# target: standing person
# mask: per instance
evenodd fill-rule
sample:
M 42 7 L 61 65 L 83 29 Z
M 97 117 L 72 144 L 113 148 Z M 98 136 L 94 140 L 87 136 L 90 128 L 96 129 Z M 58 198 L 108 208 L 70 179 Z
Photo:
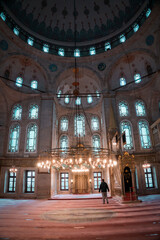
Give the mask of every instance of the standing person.
M 103 204 L 105 204 L 105 198 L 108 205 L 109 201 L 108 203 L 107 193 L 107 189 L 109 192 L 109 188 L 107 184 L 104 180 L 103 178 L 102 181 L 100 185 L 99 192 L 101 191 L 102 193 Z

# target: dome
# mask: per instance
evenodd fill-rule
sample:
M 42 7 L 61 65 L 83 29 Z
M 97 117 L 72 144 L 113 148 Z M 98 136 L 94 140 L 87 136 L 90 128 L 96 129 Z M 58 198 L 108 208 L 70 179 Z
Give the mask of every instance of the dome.
M 44 49 L 44 51 L 63 56 L 63 52 L 57 50 L 61 47 L 65 52 L 65 56 L 73 56 L 75 45 L 75 38 L 77 45 L 81 52 L 81 56 L 91 55 L 93 54 L 88 52 L 91 47 L 96 46 L 96 53 L 105 51 L 105 42 L 109 41 L 113 47 L 117 45 L 116 41 L 117 37 L 120 37 L 122 33 L 126 32 L 126 38 L 130 37 L 133 33 L 133 25 L 137 22 L 139 27 L 144 21 L 145 14 L 149 6 L 147 0 L 120 0 L 118 1 L 114 0 L 92 1 L 88 0 L 80 1 L 75 1 L 75 7 L 74 4 L 74 0 L 65 1 L 67 0 L 56 1 L 44 0 L 39 1 L 37 0 L 33 1 L 25 0 L 26 1 L 18 0 L 14 1 L 10 0 L 6 1 L 2 0 L 2 4 L 1 6 L 7 17 L 7 22 L 10 27 L 18 29 L 20 37 L 27 42 L 29 36 L 34 42 L 34 47 Z M 74 33 L 76 28 L 76 34 Z

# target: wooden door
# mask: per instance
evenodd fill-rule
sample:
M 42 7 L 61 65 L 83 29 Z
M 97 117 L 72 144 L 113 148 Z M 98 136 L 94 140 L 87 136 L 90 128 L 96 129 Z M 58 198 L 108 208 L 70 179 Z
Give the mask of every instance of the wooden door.
M 75 175 L 75 193 L 80 193 L 78 194 L 83 193 L 88 193 L 88 176 L 85 174 L 77 174 L 79 175 Z

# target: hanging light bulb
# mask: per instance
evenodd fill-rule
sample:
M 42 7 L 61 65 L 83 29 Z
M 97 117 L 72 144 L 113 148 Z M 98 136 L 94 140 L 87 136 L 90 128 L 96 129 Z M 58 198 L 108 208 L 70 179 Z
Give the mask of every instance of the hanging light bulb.
M 13 166 L 8 170 L 11 172 L 16 173 L 18 171 L 16 167 L 14 166 Z
M 113 165 L 116 166 L 117 165 L 117 161 L 113 161 Z
M 104 164 L 108 162 L 107 161 L 105 158 L 103 161 Z

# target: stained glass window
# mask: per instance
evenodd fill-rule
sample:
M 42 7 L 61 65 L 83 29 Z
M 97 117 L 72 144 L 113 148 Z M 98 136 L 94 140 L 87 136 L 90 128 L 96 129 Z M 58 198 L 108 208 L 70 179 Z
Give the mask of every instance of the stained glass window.
M 59 56 L 64 56 L 65 55 L 64 50 L 63 48 L 59 48 L 58 53 Z
M 8 180 L 8 192 L 15 192 L 16 186 L 16 172 L 9 172 L 8 175 L 9 173 Z
M 38 119 L 38 113 L 39 109 L 38 105 L 34 104 L 31 104 L 29 110 L 29 118 L 32 119 Z
M 147 121 L 143 120 L 141 120 L 138 122 L 139 130 L 140 137 L 141 143 L 141 147 L 145 149 L 147 149 L 151 148 L 151 143 L 149 129 Z
M 111 49 L 111 45 L 108 41 L 106 44 L 105 42 L 105 51 L 107 51 Z
M 126 38 L 124 34 L 122 34 L 121 36 L 120 34 L 119 40 L 120 38 L 120 43 L 122 43 L 126 41 Z
M 135 83 L 140 83 L 141 82 L 141 78 L 140 74 L 135 74 L 134 77 Z
M 26 148 L 26 152 L 36 152 L 37 142 L 37 132 L 38 128 L 36 124 L 35 123 L 31 123 L 31 125 L 30 123 L 27 129 L 27 141 Z
M 133 140 L 132 135 L 131 124 L 127 121 L 123 121 L 120 126 L 121 128 L 121 134 L 125 132 L 126 142 L 126 144 L 122 147 L 125 147 L 123 148 L 127 150 L 128 149 L 133 149 Z
M 61 117 L 61 127 L 60 125 L 61 131 L 68 131 L 68 118 L 67 117 L 63 117 L 62 119 Z
M 91 47 L 89 51 L 90 51 L 90 55 L 95 55 L 96 53 L 95 47 Z
M 13 30 L 14 34 L 18 36 L 19 34 L 19 29 L 15 27 Z
M 100 136 L 98 135 L 93 135 L 92 140 L 92 144 L 93 148 L 98 149 L 100 148 Z
M 12 116 L 12 120 L 21 120 L 22 116 L 22 106 L 19 104 L 18 104 L 13 107 Z
M 66 135 L 62 135 L 64 136 L 61 136 L 60 141 L 60 147 L 62 150 L 66 150 L 64 149 L 68 148 L 68 137 Z
M 23 81 L 24 80 L 20 77 L 17 77 L 16 79 L 16 83 L 15 83 L 17 87 L 22 87 Z
M 69 96 L 67 94 L 64 100 L 65 103 L 68 104 L 69 104 L 70 100 Z
M 33 89 L 37 89 L 38 83 L 36 80 L 32 80 L 34 81 L 31 81 L 31 88 Z
M 80 57 L 80 50 L 79 49 L 75 49 L 74 52 L 74 57 Z
M 2 11 L 0 14 L 1 19 L 4 21 L 6 21 L 6 16 Z
M 93 131 L 98 131 L 99 129 L 99 121 L 98 117 L 95 116 L 91 118 L 91 127 Z
M 119 113 L 121 117 L 126 116 L 130 115 L 129 114 L 129 111 L 127 102 L 123 101 L 119 102 Z
M 126 85 L 126 79 L 122 77 L 120 79 L 120 86 L 122 86 Z
M 81 137 L 85 136 L 85 119 L 83 115 L 79 114 L 79 115 L 75 117 L 74 123 L 75 131 L 75 136 L 80 136 Z
M 57 98 L 60 98 L 61 96 L 62 91 L 60 90 L 59 89 L 57 96 Z
M 93 99 L 91 95 L 88 95 L 87 97 L 87 101 L 90 105 L 93 101 Z
M 29 37 L 27 41 L 27 43 L 31 46 L 33 46 L 34 40 L 32 37 Z
M 44 44 L 43 47 L 43 51 L 47 53 L 49 52 L 49 46 L 46 44 Z
M 101 182 L 102 177 L 102 173 L 100 172 L 94 172 L 94 190 L 95 190 L 99 189 Z
M 25 192 L 34 193 L 35 189 L 35 171 L 26 171 L 26 188 Z
M 98 98 L 100 98 L 100 94 L 98 90 L 96 90 L 97 99 Z
M 143 101 L 139 100 L 137 101 L 136 101 L 135 105 L 136 111 L 136 115 L 139 116 L 146 116 L 145 106 Z
M 146 17 L 148 18 L 151 13 L 151 9 L 149 7 L 146 13 Z
M 60 190 L 64 191 L 62 190 L 68 190 L 69 188 L 69 174 L 67 173 L 60 173 Z
M 134 32 L 137 32 L 139 28 L 139 26 L 136 22 L 133 27 Z
M 145 178 L 146 188 L 153 188 L 154 187 L 153 180 L 152 168 L 150 167 L 148 168 L 144 168 Z
M 77 97 L 75 103 L 76 105 L 80 105 L 81 103 L 81 98 L 79 97 Z
M 13 125 L 12 125 L 10 129 L 9 140 L 9 145 L 8 152 L 18 152 L 19 146 L 19 142 L 20 130 L 20 126 L 17 124 Z

